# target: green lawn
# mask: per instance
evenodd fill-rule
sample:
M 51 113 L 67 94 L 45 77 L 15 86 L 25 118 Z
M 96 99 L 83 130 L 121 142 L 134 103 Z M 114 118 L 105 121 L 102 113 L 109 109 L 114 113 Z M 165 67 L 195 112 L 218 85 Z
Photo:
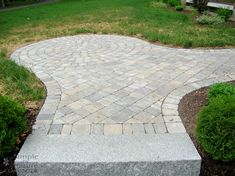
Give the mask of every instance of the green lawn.
M 186 14 L 172 10 L 174 9 L 154 8 L 150 6 L 150 5 L 153 0 L 61 0 L 60 2 L 15 10 L 0 12 L 0 48 L 4 48 L 11 52 L 12 50 L 20 45 L 43 39 L 67 35 L 75 35 L 81 33 L 92 33 L 117 34 L 141 37 L 153 42 L 157 41 L 166 44 L 177 46 L 183 46 L 192 45 L 194 47 L 235 46 L 235 29 L 227 25 L 207 26 L 201 26 L 194 23 L 190 14 Z
M 43 85 L 42 84 L 36 77 L 36 76 L 25 68 L 16 64 L 15 62 L 10 60 L 6 58 L 5 54 L 0 49 L 0 95 L 12 97 L 11 98 L 28 108 L 33 108 L 37 103 L 39 101 L 44 98 L 45 94 L 45 90 Z

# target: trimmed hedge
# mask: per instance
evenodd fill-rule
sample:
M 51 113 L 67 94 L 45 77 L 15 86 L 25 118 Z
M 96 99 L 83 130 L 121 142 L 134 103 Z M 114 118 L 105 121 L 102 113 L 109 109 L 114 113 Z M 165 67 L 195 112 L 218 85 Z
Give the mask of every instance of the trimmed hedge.
M 12 100 L 8 97 L 5 97 L 0 95 L 0 159 L 2 159 L 3 158 L 13 150 L 16 144 L 18 136 L 23 132 L 27 130 L 27 121 L 25 117 L 24 116 L 26 111 L 24 107 Z
M 228 9 L 221 8 L 216 11 L 218 15 L 225 19 L 226 22 L 233 14 L 233 11 Z
M 208 95 L 208 97 L 209 101 L 210 101 L 215 98 L 219 96 L 235 96 L 235 86 L 232 85 L 228 83 L 218 83 L 213 85 L 212 85 L 209 90 Z
M 211 155 L 212 158 L 216 160 L 227 161 L 231 161 L 235 160 L 235 93 L 235 89 L 232 85 L 225 83 L 220 83 L 212 86 L 209 90 L 209 104 L 203 108 L 201 112 L 198 115 L 196 131 L 196 136 L 198 141 L 202 146 L 207 153 Z

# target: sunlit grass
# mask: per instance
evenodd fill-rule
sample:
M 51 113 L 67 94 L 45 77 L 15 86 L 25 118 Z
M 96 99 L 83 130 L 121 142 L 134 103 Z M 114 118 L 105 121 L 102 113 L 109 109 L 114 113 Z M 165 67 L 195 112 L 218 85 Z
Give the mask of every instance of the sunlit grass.
M 28 70 L 22 66 L 17 65 L 15 62 L 8 59 L 4 56 L 0 50 L 0 69 L 1 67 L 0 74 L 0 95 L 9 96 L 16 101 L 24 105 L 28 105 L 32 102 L 42 100 L 45 95 L 45 90 L 41 82 L 37 79 L 35 75 Z
M 189 44 L 193 47 L 235 46 L 235 29 L 227 25 L 207 26 L 201 26 L 194 23 L 190 14 L 184 14 L 170 9 L 162 8 L 156 8 L 149 6 L 153 0 L 110 0 L 63 0 L 56 3 L 21 9 L 4 12 L 0 12 L 0 24 L 1 28 L 0 33 L 0 48 L 6 48 L 10 52 L 20 45 L 44 39 L 61 36 L 72 35 L 83 33 L 119 34 L 123 35 L 138 36 L 153 42 L 159 42 L 170 45 L 183 47 Z

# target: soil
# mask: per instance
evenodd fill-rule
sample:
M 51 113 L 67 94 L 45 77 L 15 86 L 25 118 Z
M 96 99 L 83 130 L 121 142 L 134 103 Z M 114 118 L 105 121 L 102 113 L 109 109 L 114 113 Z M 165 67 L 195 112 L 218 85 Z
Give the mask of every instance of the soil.
M 184 96 L 181 100 L 178 108 L 179 114 L 182 120 L 187 132 L 192 140 L 200 155 L 202 159 L 201 170 L 200 176 L 235 176 L 235 161 L 231 162 L 225 162 L 213 160 L 203 149 L 196 141 L 195 132 L 197 116 L 197 113 L 201 110 L 203 106 L 207 105 L 208 101 L 207 94 L 208 96 L 208 87 L 204 87 L 194 91 Z M 235 81 L 230 82 L 235 85 Z
M 38 114 L 43 104 L 44 100 L 41 101 L 36 103 L 36 105 L 32 108 L 28 108 L 26 113 L 26 117 L 28 120 L 28 122 L 29 130 L 22 134 L 20 136 L 17 141 L 17 145 L 15 147 L 14 151 L 7 156 L 7 157 L 2 160 L 0 160 L 0 176 L 16 176 L 15 168 L 14 165 L 14 161 L 22 146 L 27 137 L 32 131 L 32 127 L 35 122 L 37 114 Z

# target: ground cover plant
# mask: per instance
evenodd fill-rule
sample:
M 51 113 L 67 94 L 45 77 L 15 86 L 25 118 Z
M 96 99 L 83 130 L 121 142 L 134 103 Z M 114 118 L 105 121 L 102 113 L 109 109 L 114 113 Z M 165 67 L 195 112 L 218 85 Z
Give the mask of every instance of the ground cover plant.
M 170 8 L 152 7 L 153 0 L 94 0 L 62 0 L 51 4 L 47 4 L 9 11 L 0 11 L 0 48 L 5 48 L 9 53 L 22 44 L 30 43 L 34 41 L 68 35 L 74 35 L 84 33 L 116 34 L 134 36 L 140 37 L 152 42 L 159 42 L 165 44 L 176 46 L 188 46 L 187 43 L 191 43 L 189 47 L 204 47 L 227 46 L 235 46 L 235 29 L 226 24 L 222 24 L 210 26 L 200 25 L 196 24 L 192 18 L 191 14 L 182 13 Z
M 212 15 L 214 16 L 210 15 L 204 14 L 202 15 L 197 17 L 196 20 L 197 23 L 203 25 L 214 25 L 223 24 L 225 22 L 224 18 L 221 17 L 217 15 Z

